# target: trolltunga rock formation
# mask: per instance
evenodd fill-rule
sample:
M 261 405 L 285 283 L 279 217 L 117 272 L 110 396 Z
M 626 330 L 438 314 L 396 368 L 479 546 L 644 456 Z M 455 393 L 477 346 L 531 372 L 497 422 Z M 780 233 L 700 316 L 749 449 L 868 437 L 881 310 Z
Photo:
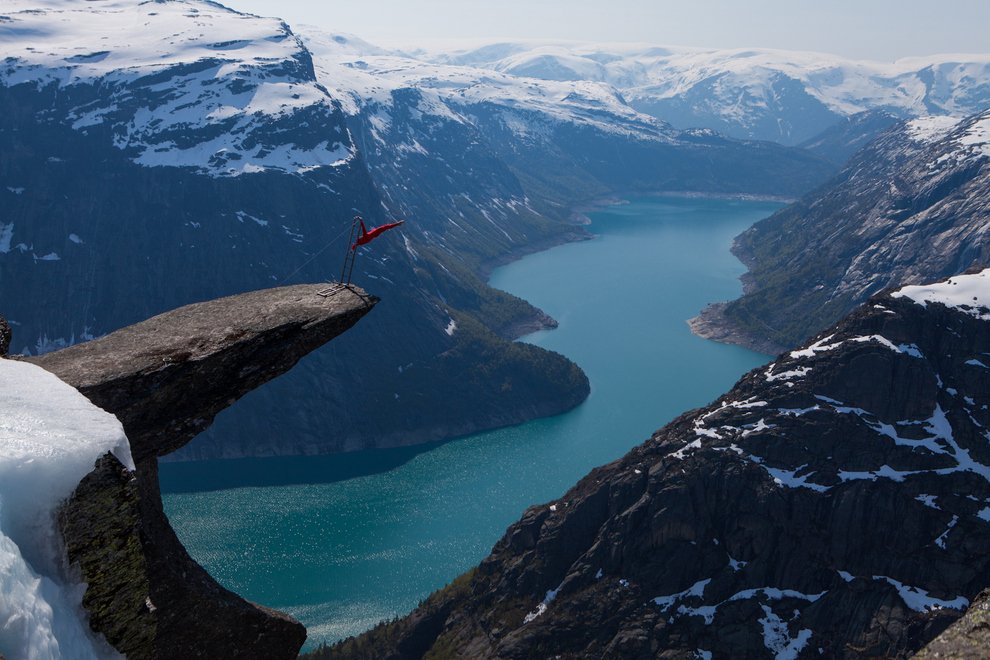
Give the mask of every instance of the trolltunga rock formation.
M 137 470 L 130 473 L 110 453 L 101 458 L 61 511 L 60 522 L 70 563 L 78 566 L 88 586 L 84 601 L 93 628 L 130 659 L 247 658 L 294 658 L 306 637 L 305 629 L 291 617 L 248 602 L 218 585 L 184 550 L 163 512 L 157 474 L 157 458 L 182 446 L 212 422 L 214 416 L 246 393 L 290 369 L 304 356 L 356 324 L 378 301 L 354 286 L 328 298 L 318 295 L 322 285 L 301 285 L 257 291 L 182 307 L 92 341 L 28 360 L 50 371 L 120 419 L 130 441 Z

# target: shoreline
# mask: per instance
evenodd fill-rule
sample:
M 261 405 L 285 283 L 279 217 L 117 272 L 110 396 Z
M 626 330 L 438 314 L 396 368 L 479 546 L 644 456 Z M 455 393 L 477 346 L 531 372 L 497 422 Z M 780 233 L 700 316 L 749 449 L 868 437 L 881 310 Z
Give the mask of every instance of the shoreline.
M 767 339 L 754 336 L 746 332 L 726 317 L 724 311 L 729 301 L 709 302 L 697 315 L 685 320 L 691 332 L 698 337 L 715 342 L 742 347 L 755 352 L 774 357 L 786 351 L 787 347 L 781 346 Z M 630 197 L 655 198 L 670 197 L 686 199 L 712 199 L 779 203 L 788 204 L 795 202 L 796 198 L 782 196 L 742 193 L 725 193 L 694 191 L 674 191 L 642 192 L 630 191 L 599 198 L 572 208 L 572 215 L 581 219 L 583 224 L 591 224 L 591 219 L 587 214 L 614 206 L 630 204 Z M 743 296 L 750 291 L 751 285 L 748 279 L 750 264 L 739 252 L 738 243 L 734 240 L 729 252 L 738 259 L 747 270 L 739 276 Z
M 729 302 L 723 302 L 710 303 L 700 311 L 698 315 L 685 321 L 693 334 L 704 339 L 720 343 L 739 346 L 774 358 L 788 350 L 768 340 L 755 337 L 739 329 L 737 325 L 726 318 L 724 311 Z
M 344 454 L 370 450 L 385 451 L 419 446 L 430 447 L 458 440 L 476 434 L 519 425 L 538 419 L 560 414 L 582 404 L 583 400 L 560 410 L 549 404 L 544 410 L 530 410 L 518 415 L 507 414 L 501 419 L 484 421 L 453 428 L 436 427 L 379 438 L 374 447 L 345 441 L 343 448 L 328 452 L 318 445 L 293 446 L 290 451 L 262 455 L 231 452 L 218 456 L 175 456 L 171 454 L 161 459 L 164 463 L 181 463 L 220 460 Z M 570 226 L 563 220 L 559 233 L 551 234 L 538 241 L 519 246 L 481 264 L 478 274 L 488 287 L 493 270 L 529 256 L 565 244 L 595 239 L 596 235 L 585 228 L 592 222 L 589 213 L 631 203 L 630 197 L 649 198 L 674 197 L 696 199 L 725 199 L 745 201 L 785 201 L 781 197 L 728 193 L 712 193 L 689 191 L 665 191 L 655 192 L 627 191 L 580 202 L 569 209 Z M 783 350 L 742 333 L 720 314 L 727 302 L 715 302 L 708 305 L 695 317 L 685 321 L 695 335 L 716 342 L 738 345 L 763 354 L 776 355 Z M 536 311 L 529 319 L 522 319 L 498 334 L 509 341 L 516 341 L 534 332 L 557 328 L 558 321 L 528 300 L 519 298 Z

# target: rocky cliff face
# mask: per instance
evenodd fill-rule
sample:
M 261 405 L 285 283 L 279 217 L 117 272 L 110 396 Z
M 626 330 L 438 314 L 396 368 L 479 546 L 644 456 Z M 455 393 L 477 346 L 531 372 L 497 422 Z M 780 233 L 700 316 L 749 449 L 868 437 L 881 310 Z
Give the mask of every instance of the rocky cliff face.
M 750 269 L 744 277 L 745 295 L 738 300 L 707 309 L 696 326 L 705 336 L 757 346 L 769 352 L 792 346 L 840 318 L 871 295 L 887 287 L 944 277 L 990 262 L 990 111 L 960 121 L 940 117 L 914 120 L 898 126 L 855 155 L 836 178 L 797 203 L 777 213 L 738 236 L 734 250 Z
M 301 285 L 248 293 L 180 308 L 83 344 L 29 359 L 77 388 L 93 402 L 119 417 L 129 438 L 137 471 L 130 473 L 109 453 L 100 460 L 61 510 L 60 525 L 70 563 L 78 566 L 87 588 L 83 601 L 93 627 L 127 658 L 179 659 L 198 658 L 294 658 L 306 637 L 305 629 L 290 617 L 246 601 L 217 584 L 185 551 L 163 513 L 157 474 L 157 458 L 176 450 L 209 425 L 215 415 L 246 393 L 292 368 L 302 357 L 349 329 L 378 302 L 358 288 L 346 289 L 329 298 L 319 295 L 323 285 Z
M 529 509 L 476 569 L 433 596 L 409 616 L 344 643 L 319 657 L 418 657 L 426 653 L 470 657 L 746 658 L 905 656 L 917 650 L 957 619 L 990 581 L 990 400 L 990 288 L 988 271 L 927 290 L 904 289 L 904 295 L 880 295 L 808 344 L 746 375 L 731 391 L 707 408 L 686 413 L 618 461 L 594 470 L 558 500 Z

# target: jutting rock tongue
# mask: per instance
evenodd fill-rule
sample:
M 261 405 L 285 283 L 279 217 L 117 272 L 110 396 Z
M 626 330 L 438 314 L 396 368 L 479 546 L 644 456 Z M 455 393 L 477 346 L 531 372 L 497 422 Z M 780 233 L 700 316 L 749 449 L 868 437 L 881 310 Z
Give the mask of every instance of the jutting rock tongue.
M 69 560 L 78 567 L 88 586 L 83 601 L 93 628 L 130 659 L 245 658 L 272 660 L 294 658 L 305 639 L 305 629 L 291 617 L 248 602 L 220 586 L 187 554 L 163 513 L 157 474 L 157 457 L 178 449 L 211 423 L 214 416 L 244 394 L 292 368 L 300 358 L 355 325 L 378 301 L 354 286 L 327 298 L 317 295 L 324 285 L 301 285 L 258 291 L 182 307 L 92 341 L 27 360 L 52 372 L 121 420 L 131 444 L 137 471 L 131 472 L 111 455 L 105 455 L 82 481 L 61 513 L 60 522 Z

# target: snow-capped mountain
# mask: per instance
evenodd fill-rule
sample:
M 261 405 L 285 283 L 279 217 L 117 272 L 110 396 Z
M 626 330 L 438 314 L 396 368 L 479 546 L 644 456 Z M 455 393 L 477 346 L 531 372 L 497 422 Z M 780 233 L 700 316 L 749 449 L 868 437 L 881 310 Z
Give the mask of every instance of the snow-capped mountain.
M 941 116 L 920 118 L 901 123 L 853 157 L 835 179 L 799 202 L 758 223 L 737 238 L 735 250 L 751 270 L 745 277 L 746 295 L 726 305 L 710 308 L 701 316 L 716 328 L 727 321 L 733 332 L 741 330 L 747 341 L 773 347 L 793 345 L 827 325 L 876 292 L 911 281 L 930 280 L 990 263 L 990 110 L 962 119 Z
M 313 55 L 318 80 L 343 101 L 345 112 L 356 119 L 349 124 L 378 180 L 395 179 L 395 168 L 428 168 L 430 181 L 452 181 L 452 191 L 430 190 L 431 199 L 477 187 L 481 175 L 478 164 L 494 157 L 532 190 L 541 191 L 526 201 L 515 196 L 502 199 L 502 205 L 524 205 L 527 201 L 542 213 L 560 212 L 544 203 L 550 199 L 560 208 L 577 194 L 590 197 L 610 190 L 694 189 L 774 193 L 766 186 L 772 178 L 777 191 L 807 187 L 822 172 L 822 164 L 766 145 L 743 145 L 703 131 L 683 132 L 631 107 L 611 85 L 592 81 L 547 81 L 451 63 L 439 64 L 396 51 L 387 51 L 356 38 L 305 29 L 299 34 Z M 397 179 L 388 185 L 388 195 L 402 197 L 403 188 Z M 495 206 L 485 211 L 494 218 L 505 211 Z M 473 204 L 484 205 L 484 198 L 473 197 Z M 498 180 L 500 174 L 492 173 L 486 178 Z
M 255 402 L 223 415 L 209 435 L 183 450 L 197 456 L 329 451 L 445 438 L 560 411 L 582 400 L 588 383 L 574 364 L 538 348 L 513 346 L 506 340 L 549 321 L 527 303 L 486 286 L 483 275 L 493 263 L 582 234 L 568 219 L 573 206 L 622 190 L 680 190 L 795 195 L 823 181 L 833 166 L 800 150 L 728 140 L 705 132 L 682 133 L 628 106 L 608 85 L 586 82 L 545 82 L 466 67 L 425 63 L 359 42 L 307 32 L 301 37 L 280 21 L 243 14 L 203 0 L 140 2 L 136 0 L 15 0 L 0 8 L 0 310 L 14 325 L 13 351 L 37 353 L 98 335 L 186 303 L 262 287 L 337 276 L 351 218 L 358 212 L 372 225 L 404 217 L 408 222 L 361 256 L 355 278 L 384 301 L 370 322 L 254 396 Z M 492 382 L 468 378 L 482 364 L 504 366 L 515 386 L 494 391 Z
M 902 59 L 892 63 L 850 60 L 827 54 L 760 49 L 717 50 L 646 45 L 508 42 L 464 48 L 416 52 L 417 56 L 432 61 L 457 64 L 550 81 L 594 81 L 612 86 L 633 108 L 666 121 L 678 128 L 705 127 L 739 138 L 772 140 L 795 145 L 814 136 L 840 119 L 869 110 L 882 109 L 902 117 L 936 114 L 965 116 L 990 106 L 990 55 L 945 55 Z
M 411 614 L 330 649 L 308 655 L 312 660 L 333 658 L 418 657 L 433 653 L 486 658 L 556 657 L 633 658 L 728 658 L 909 657 L 959 617 L 987 585 L 990 566 L 990 408 L 990 269 L 931 285 L 916 285 L 876 297 L 806 345 L 752 371 L 710 406 L 685 413 L 619 460 L 593 470 L 559 499 L 529 508 L 478 566 L 422 602 Z
M 5 59 L 0 71 L 0 83 L 8 87 L 29 83 L 41 88 L 54 85 L 69 98 L 49 120 L 68 123 L 77 131 L 104 124 L 112 127 L 113 144 L 140 165 L 190 167 L 217 177 L 272 170 L 299 173 L 348 163 L 355 151 L 345 130 L 325 131 L 326 124 L 340 123 L 333 115 L 339 111 L 328 94 L 313 79 L 311 58 L 284 22 L 237 13 L 213 3 L 100 1 L 94 2 L 11 0 L 2 7 L 0 34 Z

